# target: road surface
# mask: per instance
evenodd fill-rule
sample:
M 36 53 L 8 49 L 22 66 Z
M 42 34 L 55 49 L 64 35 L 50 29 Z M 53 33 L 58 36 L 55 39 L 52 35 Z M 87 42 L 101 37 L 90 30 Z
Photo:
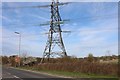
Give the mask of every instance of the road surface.
M 62 80 L 60 79 L 65 80 L 67 79 L 63 78 L 62 78 L 50 75 L 40 73 L 32 72 L 28 71 L 20 70 L 13 68 L 3 67 L 2 70 L 2 79 L 5 80 Z
M 118 80 L 116 77 L 115 79 L 113 78 L 114 79 L 110 78 L 112 79 L 108 78 L 109 79 L 105 78 L 75 78 L 77 79 L 73 78 L 64 78 L 58 77 L 51 75 L 40 73 L 29 71 L 21 70 L 13 68 L 3 67 L 2 68 L 2 80 Z

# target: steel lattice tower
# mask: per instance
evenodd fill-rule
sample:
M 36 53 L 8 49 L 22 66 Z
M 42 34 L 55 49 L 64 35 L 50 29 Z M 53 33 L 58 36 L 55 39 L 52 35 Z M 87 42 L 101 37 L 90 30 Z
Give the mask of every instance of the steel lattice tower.
M 56 2 L 53 0 L 51 6 L 51 15 L 50 28 L 48 34 L 48 38 L 45 49 L 44 48 L 43 57 L 41 60 L 41 64 L 43 62 L 46 57 L 49 62 L 49 58 L 54 55 L 63 56 L 61 57 L 66 57 L 67 55 L 63 41 L 62 36 L 62 32 L 60 24 L 62 21 L 62 20 L 59 13 L 59 6 L 58 8 L 59 3 L 58 0 Z M 55 51 L 54 53 L 54 50 L 53 50 L 55 46 L 57 46 L 61 49 L 58 49 L 61 51 Z

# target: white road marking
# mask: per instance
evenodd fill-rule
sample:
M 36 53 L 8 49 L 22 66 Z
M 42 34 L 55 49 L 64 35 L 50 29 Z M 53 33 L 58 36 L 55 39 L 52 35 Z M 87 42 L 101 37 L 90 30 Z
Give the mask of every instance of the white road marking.
M 21 80 L 24 80 L 14 75 L 12 76 Z
M 20 78 L 18 77 L 14 75 L 12 75 L 16 78 Z

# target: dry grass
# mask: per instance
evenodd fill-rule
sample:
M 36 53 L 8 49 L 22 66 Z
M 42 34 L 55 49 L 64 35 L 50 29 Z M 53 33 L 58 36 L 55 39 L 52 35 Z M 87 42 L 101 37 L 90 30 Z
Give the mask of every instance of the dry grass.
M 84 73 L 88 74 L 92 74 L 105 75 L 117 76 L 118 74 L 118 64 L 108 63 L 93 62 L 83 61 L 85 60 L 72 59 L 68 60 L 70 59 L 65 59 L 61 60 L 57 59 L 58 60 L 52 61 L 55 63 L 46 63 L 34 66 L 38 68 L 36 69 L 45 70 L 52 70 L 61 71 L 76 72 Z

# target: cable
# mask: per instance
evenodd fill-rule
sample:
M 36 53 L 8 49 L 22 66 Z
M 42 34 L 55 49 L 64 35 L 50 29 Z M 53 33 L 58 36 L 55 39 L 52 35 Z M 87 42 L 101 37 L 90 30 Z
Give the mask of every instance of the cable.
M 2 7 L 2 9 L 6 10 L 13 9 L 17 9 L 30 8 L 46 8 L 50 6 L 51 5 L 45 5 L 41 6 L 28 6 L 16 7 Z
M 82 19 L 83 20 L 84 18 L 84 20 L 88 19 L 92 20 L 90 19 L 97 20 L 100 18 L 103 19 L 114 18 L 118 16 L 115 14 L 111 14 L 113 15 L 104 15 L 100 16 L 88 17 L 82 17 L 71 19 L 67 19 L 62 21 L 69 22 L 70 20 L 70 22 Z M 33 24 L 29 23 L 25 23 L 23 24 L 8 24 L 8 26 L 26 26 L 24 25 L 33 26 L 39 26 L 45 23 L 39 24 Z M 48 25 L 49 25 L 50 20 L 49 22 L 48 20 L 45 24 Z M 46 23 L 47 23 L 48 24 L 46 24 Z
M 37 6 L 28 6 L 16 7 L 2 7 L 2 9 L 7 9 L 5 10 L 12 9 L 18 9 L 31 8 L 46 8 L 51 6 L 51 4 L 49 5 Z M 54 6 L 67 4 L 69 3 L 67 2 L 65 3 L 54 4 Z

